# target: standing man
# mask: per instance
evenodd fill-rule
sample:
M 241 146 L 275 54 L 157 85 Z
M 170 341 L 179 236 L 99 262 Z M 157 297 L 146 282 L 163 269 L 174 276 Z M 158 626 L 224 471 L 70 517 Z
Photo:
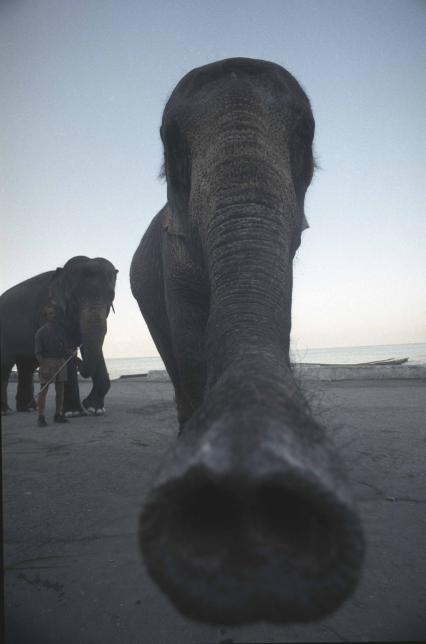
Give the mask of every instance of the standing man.
M 54 377 L 55 373 L 59 371 L 55 378 L 56 404 L 56 412 L 54 416 L 54 421 L 58 423 L 63 423 L 68 422 L 63 413 L 64 391 L 64 384 L 67 379 L 66 357 L 70 352 L 67 348 L 66 335 L 64 327 L 60 321 L 57 308 L 53 302 L 46 307 L 47 322 L 37 330 L 35 337 L 35 354 L 40 366 L 39 372 L 40 388 L 40 392 L 38 396 L 38 426 L 43 427 L 47 426 L 44 414 L 48 387 L 47 383 Z

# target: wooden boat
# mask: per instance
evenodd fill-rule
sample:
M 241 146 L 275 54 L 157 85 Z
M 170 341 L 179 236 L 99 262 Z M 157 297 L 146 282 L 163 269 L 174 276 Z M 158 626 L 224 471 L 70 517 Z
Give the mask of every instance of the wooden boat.
M 360 367 L 390 365 L 400 365 L 406 363 L 409 359 L 408 357 L 399 359 L 391 358 L 375 361 L 360 363 L 350 363 L 346 364 L 342 363 L 335 364 L 327 363 L 299 363 L 305 366 L 310 366 L 333 367 Z

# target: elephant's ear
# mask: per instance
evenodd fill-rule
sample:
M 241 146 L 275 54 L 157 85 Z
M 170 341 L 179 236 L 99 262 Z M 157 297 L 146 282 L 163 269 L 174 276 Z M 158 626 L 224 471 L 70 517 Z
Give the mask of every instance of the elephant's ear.
M 63 268 L 58 267 L 52 276 L 50 281 L 48 295 L 49 301 L 54 302 L 60 309 L 65 315 L 67 306 L 67 299 L 65 290 L 65 286 L 63 282 Z
M 188 148 L 183 134 L 178 124 L 177 120 L 173 118 L 166 123 L 162 125 L 160 132 L 164 147 L 164 165 L 167 184 L 167 190 L 168 202 L 171 206 L 172 212 L 178 211 L 184 213 L 187 211 L 190 191 L 190 162 Z

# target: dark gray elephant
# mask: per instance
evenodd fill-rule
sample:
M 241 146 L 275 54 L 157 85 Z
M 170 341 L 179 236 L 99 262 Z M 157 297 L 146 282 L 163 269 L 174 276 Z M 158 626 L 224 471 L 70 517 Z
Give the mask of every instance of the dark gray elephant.
M 334 611 L 353 590 L 360 575 L 364 548 L 363 533 L 340 458 L 322 426 L 314 418 L 292 373 L 289 358 L 292 288 L 292 262 L 300 241 L 304 218 L 304 196 L 313 174 L 312 143 L 315 125 L 308 99 L 296 80 L 278 64 L 239 58 L 220 61 L 192 70 L 177 85 L 165 107 L 161 129 L 164 150 L 168 203 L 154 218 L 135 253 L 131 268 L 131 288 L 173 382 L 181 431 L 176 445 L 166 456 L 145 502 L 140 524 L 140 543 L 149 573 L 183 613 L 196 620 L 231 624 L 265 620 L 284 622 L 316 619 Z
M 43 273 L 12 287 L 0 296 L 2 407 L 2 414 L 10 412 L 7 400 L 7 384 L 12 367 L 16 364 L 18 372 L 18 385 L 16 399 L 17 411 L 26 411 L 35 407 L 33 381 L 33 374 L 38 365 L 34 352 L 34 337 L 37 330 L 45 321 L 44 310 L 48 302 L 55 302 L 62 315 L 70 345 L 75 348 L 82 344 L 81 352 L 83 360 L 79 368 L 83 376 L 92 378 L 93 386 L 87 398 L 80 403 L 77 375 L 77 357 L 68 362 L 68 380 L 65 386 L 64 412 L 68 414 L 92 413 L 96 414 L 104 412 L 104 398 L 110 387 L 110 382 L 103 355 L 102 347 L 107 328 L 107 319 L 115 294 L 116 270 L 112 263 L 103 258 L 90 258 L 76 255 L 61 268 Z

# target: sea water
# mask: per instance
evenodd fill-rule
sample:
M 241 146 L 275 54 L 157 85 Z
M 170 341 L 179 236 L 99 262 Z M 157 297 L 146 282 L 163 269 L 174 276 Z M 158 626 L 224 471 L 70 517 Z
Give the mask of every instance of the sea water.
M 349 364 L 353 364 L 381 360 L 389 358 L 409 358 L 408 364 L 426 364 L 426 343 L 413 343 L 409 344 L 374 345 L 366 346 L 318 348 L 308 348 L 304 349 L 294 348 L 290 351 L 290 356 L 293 363 Z M 106 362 L 109 373 L 111 379 L 116 379 L 123 375 L 130 375 L 145 374 L 149 371 L 156 370 L 165 370 L 164 363 L 158 355 L 149 357 L 106 358 Z

